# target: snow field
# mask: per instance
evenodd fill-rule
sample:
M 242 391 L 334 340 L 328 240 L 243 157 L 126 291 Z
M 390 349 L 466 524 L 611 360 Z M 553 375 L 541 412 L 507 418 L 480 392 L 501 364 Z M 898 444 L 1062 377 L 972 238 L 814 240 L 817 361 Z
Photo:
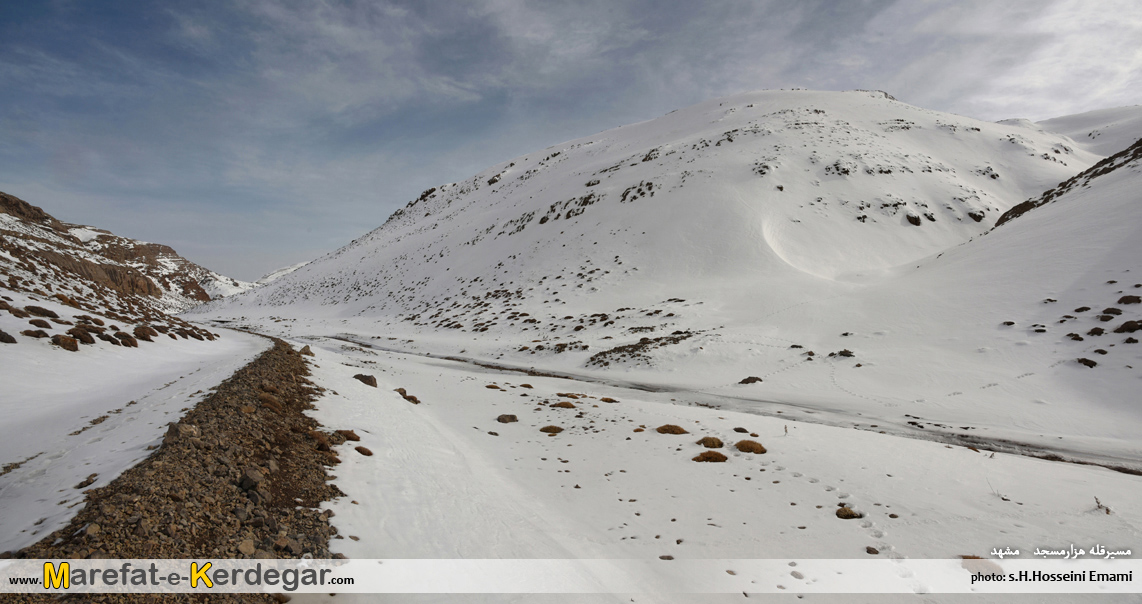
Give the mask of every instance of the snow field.
M 1137 538 L 1141 517 L 1130 505 L 1137 493 L 1137 477 L 1097 468 L 984 452 L 882 434 L 691 405 L 671 393 L 648 393 L 559 379 L 493 372 L 461 363 L 370 350 L 327 339 L 315 345 L 314 381 L 329 390 L 314 415 L 329 429 L 354 429 L 362 441 L 342 445 L 334 482 L 348 495 L 330 505 L 341 536 L 331 547 L 353 558 L 660 558 L 866 558 L 868 546 L 891 558 L 950 558 L 965 554 L 985 556 L 995 547 L 1032 548 L 1097 541 L 1109 547 Z M 705 435 L 725 441 L 726 463 L 694 463 L 691 458 L 706 450 L 694 442 Z M 735 432 L 734 427 L 747 427 L 769 451 L 761 455 L 736 452 L 731 444 L 750 435 Z M 683 426 L 689 435 L 659 434 L 653 429 L 666 423 Z M 834 514 L 841 502 L 864 516 L 845 521 Z M 351 378 L 358 372 L 377 376 L 377 390 Z M 401 386 L 422 402 L 413 406 L 391 390 Z M 572 402 L 574 410 L 537 404 L 543 400 Z M 565 429 L 552 437 L 537 429 L 552 423 Z M 517 414 L 518 423 L 498 423 L 497 415 Z M 1094 496 L 1114 511 L 1109 516 L 1096 507 Z M 352 449 L 360 444 L 374 453 L 365 457 Z M 669 566 L 662 567 L 664 585 L 669 585 Z M 580 393 L 582 398 L 557 397 L 556 393 Z
M 159 337 L 153 343 L 141 342 L 139 348 L 111 346 L 101 341 L 72 353 L 51 345 L 49 340 L 18 335 L 28 322 L 0 312 L 0 328 L 18 338 L 19 344 L 0 344 L 0 381 L 5 391 L 0 406 L 4 419 L 0 424 L 0 460 L 5 468 L 0 482 L 0 551 L 13 551 L 30 544 L 64 525 L 83 501 L 83 490 L 105 485 L 148 455 L 148 447 L 160 443 L 167 426 L 219 384 L 268 347 L 268 339 L 226 329 L 215 342 Z M 77 311 L 51 302 L 37 301 L 66 318 Z

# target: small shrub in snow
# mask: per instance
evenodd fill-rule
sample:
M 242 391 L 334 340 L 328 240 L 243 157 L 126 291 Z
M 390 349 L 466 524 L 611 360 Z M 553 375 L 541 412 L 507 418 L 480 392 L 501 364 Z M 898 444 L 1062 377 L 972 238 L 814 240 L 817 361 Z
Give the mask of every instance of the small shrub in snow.
M 728 459 L 724 454 L 714 451 L 705 451 L 691 459 L 696 462 L 724 462 Z
M 748 453 L 763 454 L 767 452 L 764 446 L 757 442 L 752 440 L 743 440 L 738 442 L 735 446 L 739 451 Z
M 687 434 L 688 432 L 680 426 L 669 424 L 656 428 L 656 431 L 661 434 Z
M 78 343 L 76 339 L 71 337 L 59 334 L 57 334 L 52 337 L 52 344 L 69 351 L 78 352 Z

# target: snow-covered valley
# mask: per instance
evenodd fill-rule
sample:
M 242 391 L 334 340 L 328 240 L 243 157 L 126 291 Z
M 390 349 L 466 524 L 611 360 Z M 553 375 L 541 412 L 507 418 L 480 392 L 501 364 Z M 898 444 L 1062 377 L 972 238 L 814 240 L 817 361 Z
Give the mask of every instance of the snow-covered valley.
M 1142 542 L 1142 396 L 1142 210 L 1137 193 L 1142 166 L 1142 112 L 1134 106 L 1046 121 L 989 122 L 913 107 L 877 91 L 819 92 L 798 90 L 749 93 L 708 102 L 503 162 L 465 181 L 430 188 L 374 231 L 323 257 L 274 272 L 253 288 L 191 308 L 180 317 L 225 336 L 212 342 L 159 342 L 153 349 L 101 348 L 66 357 L 76 378 L 53 384 L 66 353 L 39 339 L 35 353 L 0 364 L 17 422 L 5 424 L 0 462 L 30 460 L 0 478 L 0 500 L 20 511 L 2 520 L 0 551 L 29 544 L 42 502 L 60 500 L 101 459 L 100 483 L 137 461 L 177 412 L 268 345 L 245 330 L 313 349 L 311 381 L 323 390 L 311 414 L 328 430 L 350 430 L 361 439 L 334 446 L 330 480 L 346 495 L 324 504 L 338 533 L 328 549 L 351 558 L 634 559 L 661 561 L 633 601 L 671 601 L 671 561 L 690 559 L 950 559 L 1012 548 L 1023 554 L 1081 543 L 1136 550 Z M 796 572 L 780 582 L 742 576 L 743 595 L 805 590 L 824 577 Z M 133 418 L 127 409 L 75 437 L 71 432 L 129 400 L 152 416 Z M 36 470 L 56 458 L 40 450 L 66 452 L 69 471 Z M 0 313 L 0 329 L 15 333 L 25 321 Z M 917 580 L 910 588 L 921 595 L 932 588 Z M 615 593 L 597 601 L 631 601 Z

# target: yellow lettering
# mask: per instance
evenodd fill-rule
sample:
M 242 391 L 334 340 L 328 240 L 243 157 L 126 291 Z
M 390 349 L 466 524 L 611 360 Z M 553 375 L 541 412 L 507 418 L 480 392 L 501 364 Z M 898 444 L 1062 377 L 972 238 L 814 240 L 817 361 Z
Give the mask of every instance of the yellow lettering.
M 200 569 L 196 562 L 191 564 L 191 575 L 190 579 L 192 588 L 196 587 L 199 580 L 203 581 L 206 585 L 206 587 L 211 588 L 213 587 L 213 583 L 210 578 L 206 575 L 207 571 L 211 568 L 212 563 L 210 562 L 205 563 Z
M 45 589 L 58 589 L 62 586 L 63 589 L 70 589 L 70 578 L 69 574 L 70 566 L 68 562 L 62 562 L 57 570 L 53 564 L 49 562 L 45 562 L 44 567 L 44 585 Z

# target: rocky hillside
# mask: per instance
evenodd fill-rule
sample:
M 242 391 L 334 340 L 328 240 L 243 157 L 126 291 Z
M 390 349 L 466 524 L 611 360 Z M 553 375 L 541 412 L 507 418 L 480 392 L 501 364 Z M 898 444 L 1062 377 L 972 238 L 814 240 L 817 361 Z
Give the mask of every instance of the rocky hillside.
M 41 209 L 11 195 L 0 193 L 0 287 L 57 299 L 74 308 L 95 312 L 105 309 L 133 316 L 178 312 L 210 300 L 245 290 L 253 285 L 225 277 L 186 260 L 168 246 L 129 239 L 94 227 L 63 223 Z
M 996 228 L 1022 215 L 1031 210 L 1052 202 L 1077 188 L 1089 188 L 1093 180 L 1123 168 L 1136 170 L 1138 162 L 1142 160 L 1142 138 L 1129 147 L 1106 158 L 1090 168 L 1061 183 L 1037 197 L 1029 199 L 1013 207 L 1002 215 L 996 222 Z

